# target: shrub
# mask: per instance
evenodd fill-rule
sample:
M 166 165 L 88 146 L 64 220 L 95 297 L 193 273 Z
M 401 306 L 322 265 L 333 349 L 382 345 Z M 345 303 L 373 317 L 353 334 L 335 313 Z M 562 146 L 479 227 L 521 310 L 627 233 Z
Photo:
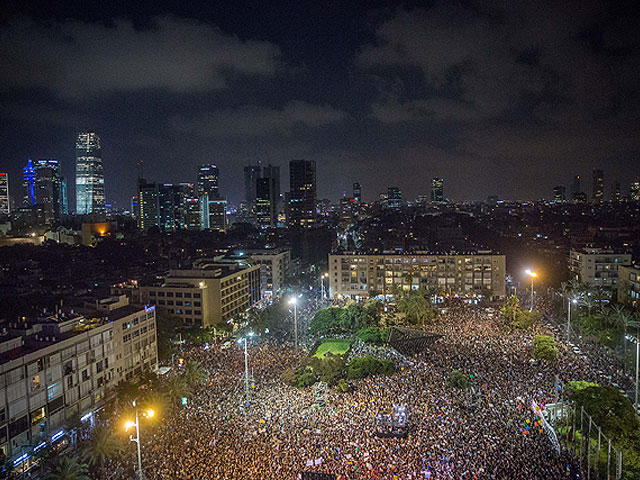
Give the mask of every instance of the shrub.
M 447 378 L 446 383 L 447 387 L 451 388 L 464 389 L 469 388 L 470 384 L 469 379 L 463 373 L 458 370 L 453 370 Z
M 348 393 L 350 390 L 350 386 L 348 382 L 343 379 L 340 379 L 337 384 L 336 389 L 339 393 Z
M 287 368 L 282 372 L 281 377 L 281 378 L 285 384 L 292 386 L 296 386 L 297 384 L 297 379 L 295 370 L 292 368 Z
M 547 361 L 552 362 L 556 360 L 558 355 L 558 351 L 556 342 L 555 338 L 549 336 L 537 335 L 534 339 L 534 358 Z
M 383 374 L 388 375 L 393 373 L 394 367 L 392 360 L 379 360 L 370 355 L 364 357 L 357 357 L 352 359 L 348 366 L 347 377 L 351 379 L 364 378 L 367 376 L 374 374 Z
M 370 327 L 359 330 L 357 333 L 357 337 L 362 341 L 366 343 L 382 344 L 386 342 L 388 338 L 389 334 L 389 329 L 382 329 L 375 327 Z

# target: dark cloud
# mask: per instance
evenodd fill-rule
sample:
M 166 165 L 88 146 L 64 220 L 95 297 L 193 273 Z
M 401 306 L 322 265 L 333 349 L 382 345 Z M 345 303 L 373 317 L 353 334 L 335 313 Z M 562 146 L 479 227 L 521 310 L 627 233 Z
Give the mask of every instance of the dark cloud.
M 173 127 L 179 132 L 195 133 L 200 136 L 220 138 L 247 137 L 269 135 L 291 135 L 296 127 L 321 127 L 338 122 L 345 117 L 345 113 L 327 105 L 314 105 L 301 101 L 290 101 L 280 109 L 251 105 L 245 105 L 238 108 L 232 108 L 210 112 L 195 118 L 189 119 L 182 117 L 177 117 L 172 120 Z
M 261 41 L 243 41 L 232 35 L 225 35 L 216 28 L 198 21 L 165 16 L 153 19 L 149 28 L 137 31 L 130 21 L 118 20 L 113 27 L 71 20 L 58 23 L 43 24 L 25 19 L 15 21 L 0 31 L 0 64 L 9 67 L 0 70 L 0 85 L 6 88 L 38 87 L 52 90 L 61 97 L 89 96 L 106 92 L 137 90 L 155 88 L 179 93 L 200 92 L 227 87 L 232 74 L 273 76 L 281 67 L 279 48 L 272 43 Z

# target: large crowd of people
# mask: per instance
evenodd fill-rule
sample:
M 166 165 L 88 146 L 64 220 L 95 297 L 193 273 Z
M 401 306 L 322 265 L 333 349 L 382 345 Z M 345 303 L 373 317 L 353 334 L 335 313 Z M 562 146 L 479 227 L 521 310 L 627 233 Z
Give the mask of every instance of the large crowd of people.
M 249 404 L 245 404 L 244 375 L 244 352 L 240 347 L 227 349 L 194 347 L 185 352 L 185 358 L 199 360 L 209 372 L 208 380 L 195 390 L 188 404 L 165 416 L 158 424 L 142 432 L 142 456 L 147 480 L 225 480 L 300 479 L 304 471 L 333 473 L 340 479 L 452 479 L 556 480 L 578 478 L 569 456 L 557 453 L 530 408 L 531 400 L 543 405 L 554 400 L 556 393 L 555 377 L 593 381 L 592 367 L 570 349 L 561 349 L 558 361 L 552 364 L 532 361 L 533 332 L 518 331 L 506 334 L 498 325 L 497 318 L 480 308 L 462 306 L 450 309 L 438 319 L 432 330 L 443 335 L 423 352 L 411 357 L 396 356 L 396 372 L 390 376 L 375 376 L 352 382 L 352 391 L 343 394 L 329 388 L 325 406 L 316 401 L 314 388 L 299 389 L 284 384 L 279 376 L 285 368 L 297 365 L 306 352 L 295 352 L 291 345 L 271 341 L 265 336 L 249 346 L 249 367 L 255 386 L 251 391 Z M 406 406 L 409 428 L 404 438 L 376 436 L 375 419 L 392 411 L 395 405 Z M 447 386 L 446 379 L 453 369 L 468 375 L 471 390 L 465 392 Z

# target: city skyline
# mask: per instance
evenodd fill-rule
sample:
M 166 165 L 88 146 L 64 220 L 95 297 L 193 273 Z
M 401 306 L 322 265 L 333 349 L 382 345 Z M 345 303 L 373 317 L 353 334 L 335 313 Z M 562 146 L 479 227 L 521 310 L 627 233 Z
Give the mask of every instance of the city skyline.
M 365 201 L 372 201 L 391 184 L 399 187 L 407 199 L 429 193 L 432 177 L 446 178 L 448 197 L 460 201 L 486 198 L 489 194 L 508 199 L 548 198 L 554 186 L 568 183 L 576 173 L 588 180 L 594 167 L 606 171 L 605 195 L 619 181 L 624 196 L 631 180 L 640 175 L 637 95 L 637 38 L 632 35 L 638 19 L 630 4 L 614 8 L 603 2 L 582 2 L 578 11 L 567 5 L 555 5 L 547 11 L 520 4 L 500 8 L 483 2 L 452 6 L 438 1 L 421 8 L 389 1 L 373 7 L 363 3 L 325 7 L 302 3 L 291 6 L 294 20 L 271 22 L 245 15 L 242 3 L 228 12 L 215 5 L 169 6 L 163 2 L 141 9 L 96 4 L 80 8 L 78 2 L 63 6 L 11 4 L 2 13 L 0 60 L 15 67 L 0 73 L 1 119 L 6 127 L 0 140 L 1 169 L 17 179 L 26 158 L 58 158 L 66 178 L 73 177 L 73 139 L 82 126 L 95 130 L 102 138 L 108 201 L 125 207 L 136 188 L 136 163 L 145 161 L 150 181 L 178 183 L 192 180 L 192 172 L 199 164 L 215 163 L 221 171 L 221 191 L 236 204 L 243 198 L 243 166 L 260 161 L 284 168 L 292 158 L 306 158 L 318 164 L 318 197 L 335 200 L 356 181 L 362 183 Z M 279 18 L 280 5 L 261 6 L 261 19 Z M 49 58 L 58 59 L 54 70 Z

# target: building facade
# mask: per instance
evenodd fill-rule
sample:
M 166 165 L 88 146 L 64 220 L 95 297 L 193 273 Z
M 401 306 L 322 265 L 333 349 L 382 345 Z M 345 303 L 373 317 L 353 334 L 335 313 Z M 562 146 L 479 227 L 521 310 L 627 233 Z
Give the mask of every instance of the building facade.
M 617 300 L 621 303 L 635 309 L 640 309 L 640 267 L 635 265 L 624 266 L 620 265 L 618 269 Z
M 105 189 L 103 167 L 100 140 L 99 136 L 93 132 L 83 132 L 78 135 L 76 142 L 76 213 L 80 215 L 89 214 L 104 214 L 106 202 L 105 199 Z
M 9 177 L 8 173 L 0 173 L 0 215 L 7 215 L 11 213 L 10 197 L 9 188 Z
M 199 325 L 205 327 L 216 327 L 231 321 L 237 321 L 250 308 L 260 300 L 260 269 L 259 265 L 221 264 L 216 260 L 201 259 L 190 270 L 172 270 L 159 284 L 140 287 L 140 297 L 145 304 L 155 305 L 159 308 L 165 309 L 171 314 L 179 317 L 185 325 Z
M 245 256 L 250 257 L 250 262 L 255 263 L 260 266 L 261 278 L 261 290 L 262 294 L 269 297 L 280 295 L 291 278 L 291 251 L 283 248 L 273 249 L 247 250 L 243 252 Z
M 609 249 L 587 247 L 582 249 L 571 249 L 569 256 L 569 267 L 572 279 L 596 287 L 603 287 L 609 289 L 617 289 L 618 271 L 619 266 L 627 266 L 631 264 L 631 254 Z
M 433 178 L 431 186 L 431 201 L 434 203 L 442 203 L 444 200 L 444 178 Z
M 293 227 L 310 228 L 315 226 L 317 218 L 316 205 L 316 199 L 317 195 L 316 186 L 316 162 L 305 160 L 292 160 L 289 165 L 290 175 L 290 189 L 288 197 L 288 206 L 287 219 L 288 225 Z
M 208 164 L 206 165 L 200 165 L 198 169 L 197 184 L 197 195 L 200 196 L 207 195 L 211 198 L 217 199 L 220 195 L 219 188 L 219 171 L 217 165 Z
M 474 254 L 455 254 L 435 255 L 426 253 L 410 254 L 402 254 L 362 255 L 354 253 L 334 254 L 329 255 L 329 285 L 331 297 L 338 295 L 361 298 L 369 297 L 370 293 L 381 294 L 391 294 L 395 290 L 417 290 L 421 288 L 435 288 L 443 294 L 471 297 L 481 295 L 491 298 L 501 298 L 505 296 L 506 282 L 506 260 L 504 255 L 495 255 L 488 252 L 478 252 Z
M 65 434 L 63 426 L 70 419 L 89 420 L 95 411 L 102 407 L 119 382 L 132 378 L 146 369 L 156 369 L 157 363 L 156 318 L 154 309 L 129 306 L 124 298 L 102 301 L 102 310 L 88 309 L 86 314 L 68 313 L 32 319 L 10 325 L 0 339 L 0 448 L 6 457 L 14 459 L 14 465 L 19 465 L 44 445 L 54 443 Z

